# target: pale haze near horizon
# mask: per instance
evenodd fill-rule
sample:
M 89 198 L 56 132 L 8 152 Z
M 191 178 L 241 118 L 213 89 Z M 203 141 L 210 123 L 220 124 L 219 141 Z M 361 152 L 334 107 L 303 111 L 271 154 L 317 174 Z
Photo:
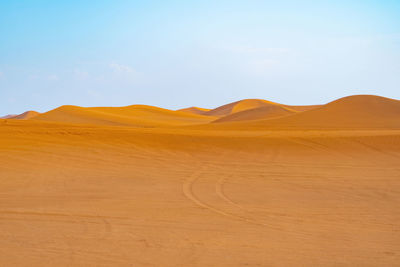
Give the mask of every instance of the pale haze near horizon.
M 121 106 L 135 104 L 145 104 L 174 109 L 192 106 L 211 108 L 245 98 L 260 98 L 287 104 L 320 104 L 351 94 L 373 94 L 400 99 L 400 1 L 316 1 L 247 1 L 168 1 L 97 1 L 90 4 L 77 1 L 1 1 L 0 6 L 0 115 L 20 113 L 29 110 L 45 111 L 67 104 L 85 106 Z

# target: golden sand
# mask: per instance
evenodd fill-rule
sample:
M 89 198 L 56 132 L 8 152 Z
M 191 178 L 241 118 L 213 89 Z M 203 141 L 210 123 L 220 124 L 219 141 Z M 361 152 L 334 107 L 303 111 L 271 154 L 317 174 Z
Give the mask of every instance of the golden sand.
M 208 116 L 182 111 L 172 111 L 146 106 L 132 106 L 120 108 L 87 108 L 65 106 L 26 120 L 0 120 L 0 266 L 263 266 L 397 266 L 400 261 L 400 233 L 398 223 L 400 219 L 400 101 L 372 96 L 354 96 L 305 111 L 297 110 L 286 116 L 274 119 L 260 118 L 231 122 L 210 123 L 222 115 Z

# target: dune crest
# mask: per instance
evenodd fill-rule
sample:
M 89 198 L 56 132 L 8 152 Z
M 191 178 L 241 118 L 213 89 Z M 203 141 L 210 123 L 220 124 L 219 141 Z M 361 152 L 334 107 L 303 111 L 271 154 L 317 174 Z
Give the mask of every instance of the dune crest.
M 296 113 L 296 111 L 284 107 L 279 105 L 268 105 L 270 106 L 265 106 L 257 108 L 242 111 L 231 114 L 218 119 L 213 122 L 214 123 L 226 122 L 235 121 L 256 120 L 261 119 L 269 119 L 281 117 L 290 115 Z
M 33 118 L 35 120 L 54 121 L 72 123 L 78 123 L 104 125 L 124 126 L 145 127 L 159 127 L 207 123 L 215 118 L 211 117 L 188 113 L 180 111 L 174 111 L 151 106 L 141 105 L 135 105 L 123 107 L 93 107 L 87 108 L 76 106 L 66 105 L 42 114 Z
M 10 114 L 0 117 L 0 119 L 8 119 L 12 118 L 16 116 L 19 116 L 15 114 Z
M 301 112 L 314 109 L 321 107 L 323 105 L 281 105 L 284 107 L 290 108 L 292 110 L 299 112 Z
M 178 111 L 190 113 L 194 114 L 203 115 L 208 111 L 210 111 L 210 109 L 203 108 L 192 106 L 194 107 L 185 108 L 177 110 Z
M 39 115 L 40 115 L 40 113 L 35 111 L 27 111 L 25 112 L 20 114 L 12 117 L 9 119 L 21 119 L 21 120 L 34 118 L 35 117 Z
M 400 128 L 400 101 L 383 97 L 371 95 L 355 95 L 339 99 L 317 108 L 292 115 L 281 118 L 266 120 L 260 120 L 249 122 L 245 122 L 228 125 L 226 127 L 230 127 L 238 129 L 242 128 L 275 129 L 374 129 L 379 128 L 396 129 Z
M 279 117 L 279 112 L 282 116 L 285 112 L 287 114 L 291 112 L 300 112 L 313 109 L 320 107 L 320 105 L 286 105 L 266 100 L 260 99 L 246 99 L 234 102 L 216 108 L 204 113 L 204 115 L 207 115 L 223 117 L 229 116 L 233 114 L 249 110 L 254 110 L 258 108 L 266 108 L 253 113 L 255 119 L 260 119 L 264 117 L 260 114 L 265 114 L 264 118 Z M 243 113 L 246 115 L 241 115 L 230 117 L 225 119 L 221 119 L 221 121 L 245 120 L 245 118 L 252 120 L 253 118 L 251 113 Z M 273 113 L 277 113 L 274 117 Z
M 205 115 L 218 116 L 224 116 L 232 114 L 238 112 L 242 111 L 270 105 L 280 105 L 277 103 L 271 102 L 266 100 L 258 99 L 245 99 L 238 101 L 234 102 L 218 107 L 209 111 L 205 113 Z

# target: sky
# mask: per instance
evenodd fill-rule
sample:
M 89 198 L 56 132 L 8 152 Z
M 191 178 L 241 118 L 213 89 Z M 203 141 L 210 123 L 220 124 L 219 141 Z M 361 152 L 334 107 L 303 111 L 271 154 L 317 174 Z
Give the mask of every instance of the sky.
M 250 0 L 184 0 L 145 0 L 141 1 L 107 0 L 90 1 L 80 0 L 18 0 L 1 0 L 0 8 L 0 115 L 21 113 L 27 110 L 47 111 L 62 105 L 97 106 L 123 106 L 135 104 L 145 104 L 175 109 L 191 106 L 210 108 L 245 98 L 259 98 L 286 104 L 316 104 L 325 103 L 344 96 L 356 94 L 372 94 L 400 99 L 400 0 L 324 1 L 292 0 L 272 1 Z

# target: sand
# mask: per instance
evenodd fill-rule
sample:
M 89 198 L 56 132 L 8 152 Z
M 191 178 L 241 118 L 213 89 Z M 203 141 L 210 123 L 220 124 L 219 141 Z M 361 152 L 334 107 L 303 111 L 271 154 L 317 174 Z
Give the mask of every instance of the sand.
M 16 116 L 19 116 L 15 114 L 10 114 L 8 115 L 7 115 L 0 117 L 0 119 L 10 119 Z
M 245 121 L 265 119 L 269 119 L 282 117 L 290 115 L 297 113 L 296 111 L 282 106 L 276 105 L 267 105 L 269 106 L 264 106 L 252 109 L 249 109 L 233 113 L 222 117 L 212 122 L 215 123 L 226 122 L 241 121 Z
M 203 115 L 208 111 L 210 111 L 210 109 L 203 108 L 197 107 L 191 107 L 187 108 L 179 109 L 178 111 L 188 112 L 189 113 Z
M 244 121 L 240 121 L 228 120 L 223 123 L 213 123 L 193 126 L 193 128 L 203 129 L 234 130 L 298 130 L 302 131 L 307 130 L 348 130 L 371 129 L 400 129 L 400 101 L 383 97 L 368 95 L 357 95 L 342 98 L 321 106 L 300 112 L 297 112 L 276 118 L 268 118 L 273 112 L 269 114 L 265 112 L 258 112 L 259 109 L 250 110 L 246 112 L 253 112 L 254 116 L 262 115 L 255 119 L 249 118 Z M 230 118 L 227 116 L 214 122 L 222 121 L 225 118 Z
M 0 119 L 15 119 L 22 120 L 31 119 L 39 115 L 40 115 L 40 113 L 35 111 L 27 111 L 17 115 L 7 115 L 3 117 L 0 117 Z
M 87 108 L 76 106 L 63 106 L 42 114 L 33 118 L 35 120 L 63 122 L 101 125 L 112 126 L 156 127 L 165 127 L 181 125 L 201 124 L 209 122 L 215 119 L 214 117 L 195 114 L 179 111 L 174 111 L 146 105 L 131 105 L 133 106 L 119 107 L 101 107 Z
M 268 106 L 279 106 L 280 104 L 265 100 L 259 99 L 244 99 L 246 100 L 242 100 L 230 103 L 216 108 L 209 111 L 205 113 L 205 115 L 218 116 L 224 116 L 247 110 Z
M 0 266 L 397 266 L 400 261 L 400 233 L 398 225 L 400 218 L 400 129 L 383 128 L 391 118 L 388 114 L 397 114 L 397 104 L 391 100 L 371 98 L 366 96 L 351 103 L 360 103 L 352 109 L 357 116 L 365 111 L 362 103 L 379 106 L 387 117 L 374 118 L 379 121 L 384 119 L 386 124 L 378 123 L 371 116 L 361 125 L 372 124 L 371 128 L 348 129 L 338 128 L 302 129 L 297 125 L 290 130 L 270 129 L 265 122 L 279 120 L 280 126 L 293 116 L 301 115 L 315 118 L 316 109 L 281 118 L 263 121 L 265 127 L 248 128 L 247 124 L 262 124 L 262 120 L 220 123 L 203 122 L 204 118 L 187 117 L 168 112 L 163 116 L 173 123 L 161 123 L 159 110 L 138 127 L 122 124 L 128 121 L 120 112 L 101 110 L 107 114 L 102 122 L 98 111 L 86 113 L 79 122 L 61 121 L 65 118 L 77 118 L 69 108 L 50 119 L 12 120 L 0 120 Z M 198 128 L 190 126 L 196 119 L 207 125 L 230 125 L 225 128 Z M 322 111 L 344 110 L 340 101 L 323 107 Z M 337 126 L 344 124 L 338 119 Z
M 314 109 L 320 107 L 320 105 L 302 105 L 298 106 L 286 105 L 265 100 L 261 99 L 246 99 L 234 102 L 210 110 L 202 114 L 204 115 L 217 116 L 222 117 L 235 114 L 236 113 L 245 111 L 254 110 L 260 108 L 271 108 L 271 109 L 279 107 L 288 111 L 297 112 L 309 110 Z M 259 116 L 255 115 L 257 120 L 262 118 Z M 252 116 L 246 116 L 249 120 Z

